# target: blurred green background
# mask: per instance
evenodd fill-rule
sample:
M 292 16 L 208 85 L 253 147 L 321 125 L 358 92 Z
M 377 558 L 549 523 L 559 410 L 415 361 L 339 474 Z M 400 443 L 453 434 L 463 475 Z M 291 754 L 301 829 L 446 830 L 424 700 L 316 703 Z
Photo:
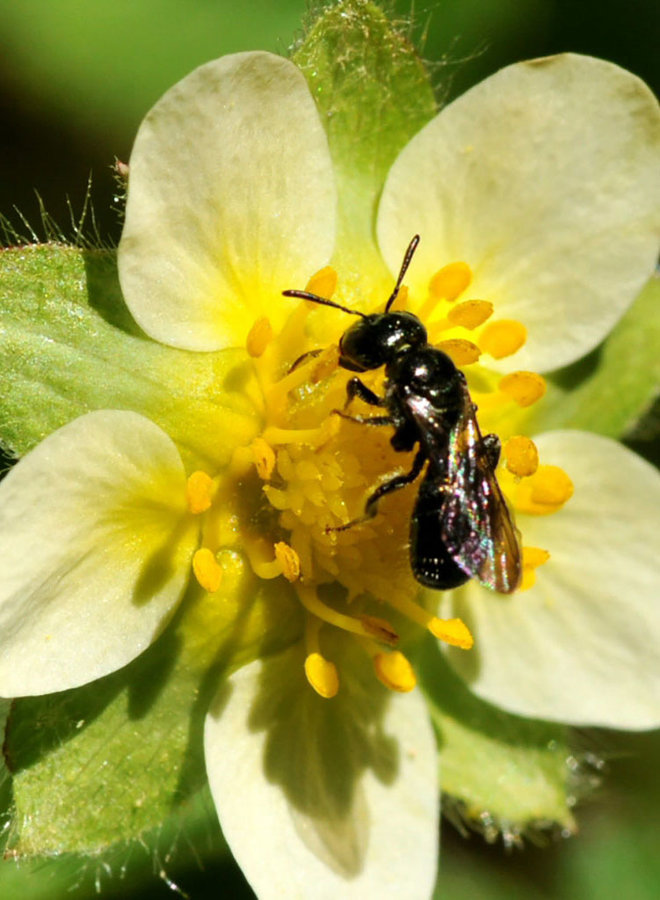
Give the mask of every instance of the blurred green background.
M 76 212 L 81 208 L 90 172 L 93 177 L 93 200 L 102 234 L 116 240 L 119 232 L 116 214 L 109 210 L 113 189 L 110 166 L 115 156 L 126 161 L 137 126 L 145 112 L 165 90 L 194 67 L 221 54 L 258 48 L 284 52 L 299 31 L 308 0 L 246 0 L 239 6 L 230 0 L 0 0 L 0 167 L 0 211 L 9 214 L 16 205 L 32 222 L 39 219 L 35 189 L 57 222 L 68 224 L 67 196 Z M 425 57 L 438 63 L 434 73 L 442 95 L 454 96 L 495 69 L 520 59 L 567 50 L 602 56 L 635 71 L 657 91 L 660 87 L 660 5 L 657 0 L 442 0 L 430 3 L 419 0 L 397 1 L 395 11 L 407 18 L 413 1 L 417 36 L 423 36 Z
M 81 210 L 90 172 L 93 179 L 92 197 L 100 233 L 106 240 L 117 241 L 120 227 L 112 205 L 114 185 L 110 169 L 115 156 L 126 161 L 140 118 L 166 89 L 195 66 L 224 53 L 258 48 L 284 52 L 298 33 L 307 8 L 306 0 L 244 0 L 240 8 L 231 0 L 0 0 L 0 212 L 16 220 L 16 207 L 36 226 L 39 222 L 37 190 L 50 214 L 66 230 L 69 222 L 68 199 L 75 214 Z M 660 895 L 660 783 L 656 766 L 660 757 L 660 736 L 592 732 L 578 739 L 608 761 L 604 784 L 578 812 L 581 833 L 575 838 L 508 853 L 500 846 L 489 846 L 476 834 L 465 840 L 449 825 L 444 826 L 441 890 L 438 895 L 453 900 L 464 898 L 559 898 L 563 900 L 656 900 Z M 501 66 L 520 59 L 567 50 L 605 57 L 634 71 L 660 92 L 660 3 L 655 0 L 439 0 L 435 3 L 415 2 L 415 30 L 427 59 L 435 61 L 434 74 L 441 95 L 451 97 Z M 107 873 L 101 864 L 84 867 L 76 861 L 16 867 L 11 862 L 0 863 L 0 896 L 13 900 L 35 900 L 63 895 L 76 899 L 96 896 L 96 878 L 105 897 L 164 898 L 174 896 L 163 872 L 192 898 L 253 896 L 232 863 L 213 861 L 219 841 L 211 818 L 178 841 L 179 850 L 166 859 L 174 838 L 163 837 L 160 857 L 150 851 L 121 851 Z M 411 4 L 395 3 L 396 12 L 408 18 Z

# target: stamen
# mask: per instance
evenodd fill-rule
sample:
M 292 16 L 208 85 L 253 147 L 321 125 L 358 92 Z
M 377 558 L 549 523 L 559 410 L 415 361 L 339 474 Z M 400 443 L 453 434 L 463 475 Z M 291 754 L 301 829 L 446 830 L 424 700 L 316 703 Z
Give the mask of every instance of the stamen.
M 288 393 L 311 381 L 310 371 L 312 364 L 319 361 L 310 355 L 308 359 L 303 362 L 274 383 L 267 392 L 267 405 L 271 420 L 277 420 L 285 417 L 288 404 Z
M 277 542 L 274 547 L 276 559 L 280 562 L 282 573 L 287 580 L 292 583 L 298 580 L 300 576 L 300 558 L 294 549 L 284 542 Z
M 537 568 L 547 562 L 550 557 L 550 553 L 545 549 L 529 546 L 525 546 L 523 549 L 523 567 L 533 569 Z
M 304 667 L 306 676 L 309 683 L 319 695 L 326 699 L 330 699 L 338 693 L 339 687 L 339 679 L 336 665 L 325 658 L 321 652 L 319 641 L 319 633 L 324 623 L 313 615 L 306 615 L 305 636 L 306 657 Z
M 252 569 L 258 577 L 267 580 L 271 580 L 282 575 L 290 582 L 297 581 L 300 576 L 300 559 L 295 550 L 287 544 L 281 541 L 273 546 L 274 559 L 268 560 L 263 558 L 268 551 L 266 541 L 260 541 L 245 545 Z
M 532 440 L 525 436 L 515 436 L 506 441 L 503 448 L 503 453 L 507 469 L 515 476 L 520 478 L 532 476 L 537 470 L 539 463 L 538 449 Z
M 334 373 L 338 367 L 339 363 L 339 347 L 336 345 L 331 345 L 324 350 L 318 358 L 309 378 L 313 384 L 317 384 Z
M 252 445 L 242 445 L 234 449 L 228 471 L 235 478 L 240 479 L 248 475 L 255 463 L 255 458 Z
M 277 354 L 280 362 L 295 360 L 300 354 L 301 335 L 304 334 L 305 324 L 310 313 L 315 307 L 314 303 L 305 301 L 299 303 L 287 320 L 277 338 Z
M 264 316 L 257 319 L 252 326 L 248 334 L 246 341 L 246 348 L 249 355 L 254 358 L 262 356 L 268 345 L 273 340 L 273 330 L 270 322 L 268 318 Z
M 473 646 L 474 640 L 468 628 L 459 618 L 445 619 L 440 619 L 410 599 L 400 595 L 387 600 L 390 604 L 400 611 L 406 617 L 430 631 L 436 638 L 452 645 L 465 649 L 469 649 Z
M 461 339 L 450 339 L 437 343 L 436 347 L 447 354 L 457 367 L 462 367 L 474 363 L 479 359 L 481 352 L 475 344 L 467 340 Z
M 524 345 L 527 336 L 526 327 L 516 320 L 506 320 L 502 319 L 488 324 L 480 334 L 479 343 L 481 350 L 496 359 L 500 359 L 512 355 Z
M 324 299 L 330 299 L 334 293 L 336 288 L 338 278 L 336 270 L 330 266 L 326 266 L 310 277 L 305 289 L 308 293 L 312 293 Z
M 378 617 L 367 615 L 361 615 L 360 620 L 369 634 L 376 639 L 393 646 L 398 643 L 399 637 L 387 620 Z
M 450 309 L 447 314 L 447 318 L 452 325 L 463 327 L 469 330 L 472 330 L 481 325 L 493 314 L 494 308 L 492 302 L 481 300 L 468 300 L 460 303 Z
M 392 651 L 382 651 L 377 653 L 372 657 L 375 672 L 380 681 L 389 689 L 400 692 L 410 692 L 416 685 L 416 678 L 412 667 L 408 659 L 398 650 Z
M 279 445 L 296 444 L 305 444 L 315 447 L 330 439 L 340 428 L 340 417 L 328 416 L 319 427 L 310 429 L 286 429 L 273 426 L 265 429 L 263 433 L 264 440 L 271 444 Z
M 337 669 L 334 663 L 326 659 L 319 652 L 312 652 L 305 658 L 304 668 L 306 677 L 311 687 L 322 697 L 326 699 L 331 699 L 338 693 L 339 687 L 339 681 Z
M 536 569 L 540 566 L 547 562 L 550 557 L 549 552 L 543 549 L 534 547 L 523 547 L 523 553 L 522 564 L 523 568 L 522 581 L 519 590 L 524 591 L 532 587 L 536 581 Z
M 187 480 L 186 489 L 186 499 L 188 508 L 191 513 L 195 515 L 203 513 L 210 508 L 212 504 L 215 486 L 212 478 L 205 472 L 199 470 L 192 473 Z
M 467 650 L 471 649 L 474 643 L 474 639 L 471 633 L 465 624 L 460 618 L 444 619 L 434 617 L 427 627 L 430 632 L 438 639 L 451 645 Z
M 547 465 L 540 468 L 532 488 L 532 499 L 534 503 L 557 507 L 563 505 L 572 496 L 574 489 L 572 481 L 564 470 L 556 466 Z
M 297 590 L 300 601 L 307 610 L 320 619 L 345 631 L 364 637 L 374 638 L 394 646 L 398 640 L 398 636 L 392 627 L 386 622 L 387 628 L 385 628 L 381 620 L 365 617 L 358 619 L 339 612 L 328 606 L 320 600 L 314 589 L 302 587 L 299 583 Z
M 199 584 L 209 593 L 214 593 L 219 589 L 222 579 L 222 568 L 218 563 L 214 554 L 209 548 L 203 547 L 195 552 L 192 562 L 192 566 L 195 577 Z
M 472 272 L 470 266 L 462 261 L 456 261 L 445 266 L 436 272 L 429 281 L 429 291 L 436 299 L 454 300 L 468 287 L 472 280 Z
M 543 515 L 552 514 L 562 507 L 573 495 L 574 487 L 570 478 L 564 470 L 557 466 L 551 465 L 540 465 L 534 475 L 524 480 L 511 491 L 512 500 L 516 508 L 523 513 Z
M 256 470 L 260 478 L 265 481 L 270 480 L 276 464 L 276 457 L 274 451 L 266 441 L 260 437 L 256 437 L 252 444 L 252 451 Z
M 540 399 L 546 393 L 546 383 L 542 376 L 534 372 L 518 371 L 504 376 L 500 381 L 498 386 L 500 391 L 504 393 L 521 407 L 528 407 Z

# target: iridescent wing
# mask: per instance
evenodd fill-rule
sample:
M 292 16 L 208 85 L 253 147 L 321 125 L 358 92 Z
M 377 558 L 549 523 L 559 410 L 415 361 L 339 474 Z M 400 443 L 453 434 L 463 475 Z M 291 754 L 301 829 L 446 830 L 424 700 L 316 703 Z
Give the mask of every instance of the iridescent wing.
M 466 387 L 464 407 L 449 436 L 447 465 L 444 474 L 444 494 L 441 539 L 447 551 L 464 571 L 481 582 L 485 586 L 502 593 L 511 593 L 519 586 L 522 572 L 522 557 L 519 535 L 495 474 L 499 446 L 482 437 L 476 418 L 474 405 Z

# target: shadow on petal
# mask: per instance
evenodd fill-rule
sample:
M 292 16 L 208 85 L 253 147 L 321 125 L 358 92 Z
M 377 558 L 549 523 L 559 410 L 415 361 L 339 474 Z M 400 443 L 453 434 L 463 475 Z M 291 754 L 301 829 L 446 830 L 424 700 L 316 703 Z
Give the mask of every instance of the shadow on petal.
M 301 646 L 297 645 L 284 653 L 265 662 L 261 672 L 258 693 L 249 718 L 250 731 L 267 731 L 263 757 L 264 772 L 267 780 L 280 786 L 286 795 L 295 829 L 301 839 L 315 855 L 344 877 L 355 877 L 363 868 L 371 829 L 370 810 L 365 795 L 363 779 L 368 769 L 383 784 L 391 784 L 396 778 L 400 768 L 399 748 L 395 739 L 383 731 L 382 721 L 389 694 L 376 683 L 367 661 L 353 645 L 343 652 L 339 665 L 342 680 L 339 694 L 331 700 L 322 699 L 308 686 L 303 673 L 304 654 Z
M 145 604 L 161 592 L 170 580 L 189 565 L 189 558 L 191 554 L 190 535 L 192 529 L 190 518 L 186 516 L 181 518 L 174 529 L 164 538 L 162 545 L 146 559 L 133 591 L 132 600 L 137 606 Z

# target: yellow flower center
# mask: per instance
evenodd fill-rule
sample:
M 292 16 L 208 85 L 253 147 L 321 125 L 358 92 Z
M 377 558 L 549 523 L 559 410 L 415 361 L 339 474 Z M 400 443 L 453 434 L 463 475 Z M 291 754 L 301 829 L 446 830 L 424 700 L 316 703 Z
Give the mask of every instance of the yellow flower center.
M 193 560 L 193 572 L 200 585 L 211 594 L 219 590 L 222 580 L 223 526 L 219 512 L 241 495 L 241 511 L 232 517 L 233 548 L 240 534 L 240 548 L 258 577 L 267 579 L 282 577 L 292 584 L 305 613 L 306 677 L 317 694 L 330 699 L 340 688 L 340 672 L 323 651 L 324 630 L 330 626 L 352 635 L 371 659 L 376 676 L 392 691 L 409 691 L 417 684 L 410 662 L 396 646 L 407 622 L 426 629 L 439 640 L 469 650 L 473 637 L 461 619 L 440 619 L 419 603 L 420 589 L 411 572 L 409 556 L 409 526 L 420 481 L 386 496 L 375 518 L 364 518 L 365 500 L 391 476 L 410 471 L 415 453 L 394 452 L 390 442 L 393 429 L 367 426 L 336 414 L 345 407 L 347 382 L 354 375 L 339 366 L 338 340 L 347 326 L 346 317 L 338 311 L 336 330 L 322 347 L 307 347 L 306 324 L 318 307 L 305 299 L 295 308 L 283 330 L 276 336 L 267 318 L 256 319 L 245 344 L 254 365 L 262 399 L 264 428 L 250 446 L 238 448 L 228 475 L 216 479 L 197 471 L 188 479 L 187 500 L 190 512 L 202 518 L 202 543 Z M 472 280 L 471 269 L 462 261 L 447 265 L 431 278 L 427 296 L 417 303 L 419 317 L 427 324 L 430 342 L 446 352 L 458 366 L 471 366 L 484 352 L 498 359 L 516 352 L 527 338 L 523 324 L 508 320 L 491 320 L 495 307 L 486 299 L 463 297 Z M 570 480 L 560 469 L 539 465 L 538 450 L 528 437 L 509 434 L 503 448 L 500 484 L 515 508 L 543 515 L 558 509 L 570 497 Z M 471 386 L 471 394 L 480 409 L 481 425 L 504 422 L 507 410 L 525 408 L 540 398 L 546 389 L 542 377 L 530 372 L 515 372 L 485 386 L 481 380 Z M 310 278 L 306 291 L 329 300 L 337 284 L 336 272 L 328 266 Z M 523 548 L 523 589 L 532 585 L 536 568 L 549 558 L 546 550 Z M 365 386 L 383 397 L 383 370 L 359 375 Z M 351 403 L 351 413 L 374 417 L 374 409 L 356 396 Z M 392 309 L 403 309 L 411 298 L 403 286 Z M 475 341 L 465 337 L 465 332 L 475 332 Z

